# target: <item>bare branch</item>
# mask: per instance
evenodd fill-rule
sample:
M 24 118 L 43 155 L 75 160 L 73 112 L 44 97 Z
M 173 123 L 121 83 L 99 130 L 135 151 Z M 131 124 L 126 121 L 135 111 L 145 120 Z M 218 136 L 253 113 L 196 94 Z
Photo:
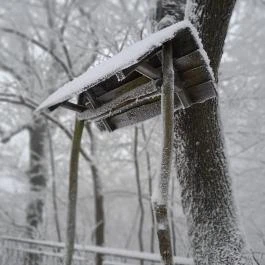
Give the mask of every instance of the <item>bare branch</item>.
M 12 137 L 13 137 L 25 130 L 29 129 L 32 126 L 29 124 L 25 124 L 11 131 L 7 134 L 2 137 L 1 141 L 2 143 L 6 143 L 10 141 Z
M 38 105 L 38 104 L 29 99 L 26 99 L 15 95 L 13 98 L 9 93 L 9 96 L 7 97 L 1 97 L 1 94 L 0 97 L 0 102 L 4 102 L 12 104 L 20 105 L 28 108 L 32 110 L 35 110 Z M 61 129 L 70 140 L 72 140 L 72 133 L 63 125 L 57 120 L 50 115 L 46 113 L 42 113 L 39 115 L 42 115 L 48 120 L 54 124 Z M 80 151 L 81 154 L 86 161 L 90 162 L 92 161 L 89 155 L 85 152 L 83 148 L 81 148 Z
M 12 34 L 20 37 L 23 39 L 28 41 L 32 43 L 46 52 L 53 58 L 54 58 L 57 63 L 63 68 L 69 79 L 70 80 L 74 79 L 73 78 L 72 74 L 65 63 L 50 49 L 47 47 L 42 43 L 35 39 L 30 37 L 25 34 L 14 29 L 1 27 L 0 30 L 4 32 Z

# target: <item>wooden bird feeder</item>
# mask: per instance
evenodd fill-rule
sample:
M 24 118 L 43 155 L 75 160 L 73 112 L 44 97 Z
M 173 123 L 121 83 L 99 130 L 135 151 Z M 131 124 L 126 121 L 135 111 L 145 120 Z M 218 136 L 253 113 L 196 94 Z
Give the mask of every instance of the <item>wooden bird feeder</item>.
M 195 28 L 188 22 L 184 21 L 173 25 L 157 32 L 125 49 L 110 59 L 90 69 L 86 72 L 72 81 L 66 84 L 54 93 L 39 106 L 38 110 L 48 109 L 51 111 L 59 107 L 67 108 L 78 113 L 78 118 L 84 120 L 91 121 L 95 121 L 100 129 L 111 131 L 149 119 L 161 113 L 160 98 L 161 86 L 163 82 L 163 77 L 161 61 L 162 61 L 161 55 L 162 45 L 171 41 L 173 46 L 173 59 L 175 75 L 175 110 L 189 107 L 194 104 L 201 103 L 216 96 L 214 77 L 210 67 L 207 55 L 203 48 Z M 82 99 L 79 104 L 75 104 L 69 101 L 77 95 L 80 95 Z

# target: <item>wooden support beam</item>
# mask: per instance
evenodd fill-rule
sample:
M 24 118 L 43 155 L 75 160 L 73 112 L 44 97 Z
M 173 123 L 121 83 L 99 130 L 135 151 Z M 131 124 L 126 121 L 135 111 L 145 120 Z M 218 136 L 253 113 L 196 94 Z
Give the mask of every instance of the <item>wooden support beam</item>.
M 157 69 L 153 67 L 147 63 L 145 62 L 143 62 L 137 66 L 135 70 L 145 76 L 151 79 L 156 80 L 161 78 L 162 76 L 162 74 L 161 69 Z
M 84 95 L 86 99 L 87 105 L 88 103 L 87 107 L 91 109 L 95 109 L 99 106 L 98 105 L 92 97 L 88 92 L 85 92 Z M 112 128 L 109 122 L 103 119 L 103 120 L 100 121 L 97 125 L 100 130 L 104 130 L 104 129 L 110 132 L 112 131 Z
M 98 97 L 97 96 L 97 101 L 102 104 L 106 102 L 110 102 L 110 101 L 115 99 L 132 90 L 140 86 L 149 82 L 150 81 L 146 76 L 142 76 L 138 78 L 124 84 Z
M 183 109 L 187 108 L 192 105 L 192 103 L 190 99 L 185 90 L 183 90 L 183 85 L 180 79 L 179 75 L 176 70 L 175 73 L 175 92 L 177 95 L 181 104 Z
M 86 110 L 87 108 L 84 106 L 77 104 L 75 104 L 71 102 L 66 101 L 62 103 L 61 102 L 61 106 L 67 109 L 72 110 L 78 112 L 82 112 Z
M 170 41 L 163 45 L 162 52 L 163 85 L 161 91 L 161 103 L 162 125 L 162 129 L 163 133 L 162 138 L 162 154 L 160 172 L 153 192 L 152 199 L 153 206 L 156 223 L 156 228 L 158 237 L 160 254 L 162 259 L 162 264 L 167 265 L 173 265 L 173 257 L 171 237 L 168 215 L 168 199 L 169 183 L 171 172 L 171 167 L 173 158 L 174 120 L 174 79 L 173 56 L 173 46 L 171 41 Z

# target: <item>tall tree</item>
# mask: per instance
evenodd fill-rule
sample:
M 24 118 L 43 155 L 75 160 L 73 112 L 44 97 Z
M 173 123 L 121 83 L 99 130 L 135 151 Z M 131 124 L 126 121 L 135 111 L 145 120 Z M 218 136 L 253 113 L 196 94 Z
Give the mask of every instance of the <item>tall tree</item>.
M 30 198 L 26 211 L 26 219 L 28 227 L 27 236 L 34 238 L 38 237 L 37 232 L 39 233 L 39 229 L 41 228 L 43 222 L 43 218 L 45 201 L 45 197 L 47 182 L 47 128 L 47 123 L 44 118 L 40 117 L 39 118 L 33 117 L 34 122 L 32 126 L 29 131 L 30 145 L 30 165 L 29 176 Z M 39 255 L 33 254 L 29 254 L 25 257 L 27 264 L 32 265 L 38 265 L 40 261 Z
M 252 264 L 252 259 L 247 255 L 246 244 L 239 227 L 237 213 L 232 190 L 231 177 L 228 169 L 218 103 L 215 98 L 202 104 L 195 105 L 190 108 L 179 111 L 175 114 L 175 139 L 176 165 L 177 174 L 180 184 L 183 209 L 187 219 L 189 235 L 193 251 L 194 260 L 196 264 Z M 205 49 L 208 55 L 217 81 L 218 79 L 218 70 L 230 19 L 236 0 L 217 1 L 205 0 L 192 0 L 187 2 L 186 15 L 198 30 Z M 185 1 L 158 0 L 157 12 L 158 19 L 168 23 L 176 22 L 184 18 L 184 9 Z

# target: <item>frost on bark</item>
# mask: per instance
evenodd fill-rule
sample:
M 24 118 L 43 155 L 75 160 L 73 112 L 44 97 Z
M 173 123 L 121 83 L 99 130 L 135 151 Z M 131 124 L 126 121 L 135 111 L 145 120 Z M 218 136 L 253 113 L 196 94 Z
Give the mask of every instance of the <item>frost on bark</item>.
M 44 118 L 33 116 L 33 124 L 29 130 L 30 163 L 29 176 L 29 185 L 30 191 L 29 200 L 26 211 L 26 220 L 28 229 L 27 232 L 27 236 L 33 239 L 40 235 L 40 229 L 43 222 L 43 215 L 45 200 L 45 196 L 47 181 L 47 126 L 46 122 Z M 32 254 L 28 254 L 25 258 L 25 262 L 31 265 L 35 265 L 39 264 L 40 255 Z
M 173 138 L 174 116 L 174 82 L 173 59 L 172 43 L 169 42 L 164 45 L 162 51 L 163 62 L 162 66 L 163 76 L 163 82 L 161 92 L 161 109 L 163 130 L 162 149 L 162 153 L 160 175 L 157 181 L 152 198 L 155 218 L 156 220 L 156 227 L 159 243 L 160 254 L 164 265 L 173 265 L 173 259 L 171 237 L 168 215 L 168 201 L 169 179 L 171 171 L 173 147 Z
M 231 176 L 229 175 L 228 166 L 225 154 L 224 142 L 218 104 L 217 100 L 212 99 L 202 104 L 195 105 L 190 108 L 175 113 L 175 139 L 174 143 L 176 154 L 176 169 L 181 188 L 181 194 L 183 209 L 187 219 L 188 229 L 190 239 L 192 247 L 195 264 L 213 264 L 217 265 L 234 264 L 252 264 L 252 261 L 247 252 L 245 240 L 239 228 L 238 219 L 232 191 Z M 235 2 L 235 0 L 214 1 L 208 0 L 194 0 L 187 3 L 186 15 L 198 30 L 205 49 L 211 61 L 211 64 L 217 80 L 218 74 L 218 69 L 222 54 L 224 42 L 227 32 L 228 26 Z M 167 14 L 170 10 L 163 10 Z M 180 11 L 176 9 L 176 14 Z

